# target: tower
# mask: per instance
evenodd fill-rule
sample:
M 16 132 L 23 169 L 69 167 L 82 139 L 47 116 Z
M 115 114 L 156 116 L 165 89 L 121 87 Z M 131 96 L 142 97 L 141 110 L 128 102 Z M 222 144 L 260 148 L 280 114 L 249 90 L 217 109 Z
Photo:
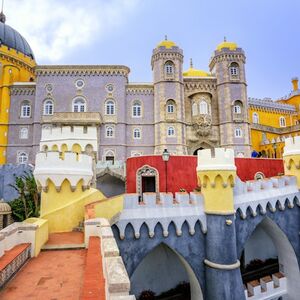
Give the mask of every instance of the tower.
M 198 178 L 201 183 L 201 188 L 204 198 L 204 209 L 206 216 L 207 224 L 206 247 L 206 258 L 204 262 L 206 270 L 206 288 L 207 292 L 206 299 L 211 300 L 219 299 L 228 300 L 239 300 L 244 299 L 244 292 L 239 269 L 240 263 L 238 259 L 236 245 L 235 216 L 233 190 L 234 183 L 236 175 L 236 167 L 234 163 L 234 151 L 231 149 L 215 148 L 215 153 L 211 153 L 211 149 L 207 149 L 198 151 L 198 161 L 197 174 Z
M 154 90 L 154 114 L 155 154 L 161 154 L 164 149 L 168 149 L 171 153 L 180 155 L 187 154 L 184 122 L 185 118 L 184 105 L 183 80 L 182 70 L 183 56 L 183 51 L 173 42 L 166 39 L 165 38 L 153 51 L 151 62 L 153 74 Z
M 224 147 L 234 149 L 235 156 L 250 156 L 250 132 L 247 108 L 247 86 L 245 74 L 245 59 L 246 59 L 244 51 L 234 43 L 226 42 L 226 38 L 223 43 L 219 44 L 216 50 L 215 50 L 209 66 L 211 72 L 217 77 L 217 90 L 219 113 L 220 147 Z

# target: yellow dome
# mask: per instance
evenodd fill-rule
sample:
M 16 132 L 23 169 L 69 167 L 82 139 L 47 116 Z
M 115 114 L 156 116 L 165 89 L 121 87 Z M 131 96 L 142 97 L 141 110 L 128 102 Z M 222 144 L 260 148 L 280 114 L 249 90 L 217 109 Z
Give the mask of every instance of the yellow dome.
M 164 40 L 157 45 L 157 47 L 164 47 L 169 49 L 176 46 L 176 44 L 172 41 L 166 39 Z
M 183 72 L 183 76 L 186 77 L 208 77 L 212 75 L 210 74 L 209 73 L 202 70 L 194 69 L 193 67 L 193 63 L 191 58 L 190 63 L 190 67 L 187 71 Z
M 218 52 L 219 51 L 223 49 L 224 48 L 229 48 L 231 50 L 236 50 L 238 46 L 237 45 L 236 43 L 224 41 L 225 42 L 220 43 L 217 47 Z

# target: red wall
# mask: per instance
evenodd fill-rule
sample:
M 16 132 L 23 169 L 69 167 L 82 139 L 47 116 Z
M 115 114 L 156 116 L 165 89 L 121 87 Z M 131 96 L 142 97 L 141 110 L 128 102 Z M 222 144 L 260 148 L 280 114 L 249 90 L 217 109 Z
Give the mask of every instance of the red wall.
M 167 164 L 168 182 L 167 181 L 168 191 L 174 193 L 178 191 L 182 188 L 189 192 L 194 190 L 197 185 L 197 178 L 196 174 L 197 160 L 197 156 L 171 156 Z M 235 163 L 237 167 L 237 173 L 242 181 L 253 180 L 256 172 L 262 172 L 267 177 L 276 176 L 279 174 L 284 172 L 283 165 L 283 161 L 279 159 L 266 159 L 244 158 L 236 158 Z M 134 157 L 127 159 L 126 168 L 126 189 L 127 193 L 136 193 L 136 174 L 138 169 L 145 165 L 148 165 L 157 169 L 159 173 L 159 191 L 164 192 L 166 181 L 165 163 L 160 155 L 155 156 L 146 156 Z

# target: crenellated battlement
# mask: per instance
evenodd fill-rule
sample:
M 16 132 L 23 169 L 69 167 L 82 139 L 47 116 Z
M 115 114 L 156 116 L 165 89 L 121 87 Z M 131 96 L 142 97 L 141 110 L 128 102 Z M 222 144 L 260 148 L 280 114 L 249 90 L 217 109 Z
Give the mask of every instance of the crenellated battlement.
M 35 166 L 34 175 L 38 183 L 45 189 L 47 188 L 49 178 L 58 189 L 66 178 L 70 182 L 71 186 L 75 188 L 77 184 L 80 180 L 83 180 L 83 186 L 89 186 L 93 176 L 92 165 L 92 159 L 89 155 L 83 154 L 78 154 L 71 152 L 65 152 L 63 157 L 58 151 L 51 151 L 47 152 L 41 152 L 36 155 L 36 161 Z
M 271 212 L 275 212 L 278 209 L 283 211 L 286 207 L 293 208 L 295 199 L 299 199 L 299 192 L 297 185 L 297 178 L 294 176 L 278 176 L 255 181 L 251 181 L 243 182 L 237 179 L 234 189 L 234 209 L 239 212 L 242 218 L 245 219 L 247 215 L 247 210 L 250 210 L 252 216 L 257 216 L 257 209 L 260 214 L 265 214 L 268 208 Z M 299 200 L 297 203 L 299 206 Z
M 197 171 L 223 170 L 228 170 L 235 171 L 236 167 L 234 161 L 234 151 L 231 149 L 220 148 L 216 148 L 215 147 L 214 152 L 210 149 L 206 149 L 198 151 L 198 160 Z
M 65 145 L 69 151 L 72 150 L 73 145 L 77 144 L 80 145 L 82 151 L 84 151 L 88 145 L 92 145 L 93 151 L 96 151 L 97 147 L 97 128 L 89 126 L 61 126 L 63 127 L 43 128 L 42 133 L 40 145 L 40 150 L 43 151 L 46 147 L 50 150 L 56 145 L 59 151 L 62 149 L 62 145 Z
M 284 158 L 287 156 L 296 155 L 300 155 L 300 136 L 296 136 L 294 137 L 290 137 L 285 139 L 285 145 L 284 149 L 283 158 Z

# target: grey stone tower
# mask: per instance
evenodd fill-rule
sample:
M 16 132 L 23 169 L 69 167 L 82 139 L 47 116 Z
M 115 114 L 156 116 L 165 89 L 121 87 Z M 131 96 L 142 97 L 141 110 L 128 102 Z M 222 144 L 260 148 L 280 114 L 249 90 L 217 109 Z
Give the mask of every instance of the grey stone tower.
M 186 141 L 186 137 L 184 121 L 185 120 L 184 103 L 183 77 L 182 73 L 183 55 L 183 51 L 173 42 L 166 39 L 159 44 L 153 51 L 151 62 L 153 72 L 154 90 L 154 121 L 155 143 L 155 154 L 161 154 L 165 148 L 170 152 L 178 155 L 187 154 Z
M 224 41 L 215 50 L 209 66 L 211 72 L 217 77 L 217 96 L 219 109 L 220 135 L 220 147 L 231 148 L 235 150 L 235 156 L 250 156 L 250 133 L 247 109 L 247 85 L 245 75 L 245 59 L 246 59 L 244 51 L 235 44 Z

